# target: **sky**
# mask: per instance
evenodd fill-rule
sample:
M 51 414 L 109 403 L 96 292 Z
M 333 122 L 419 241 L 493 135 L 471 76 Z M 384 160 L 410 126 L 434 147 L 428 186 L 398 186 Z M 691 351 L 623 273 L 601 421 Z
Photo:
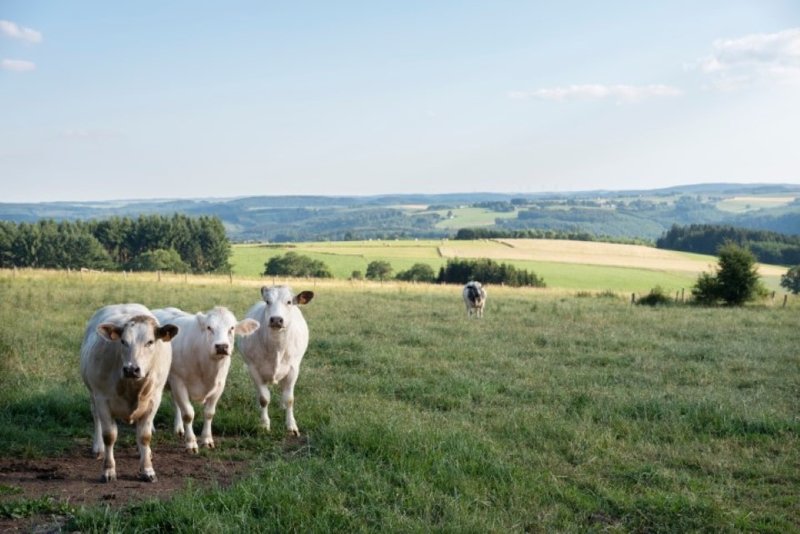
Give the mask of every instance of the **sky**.
M 549 1 L 530 0 L 456 1 L 451 0 L 363 1 L 109 1 L 0 0 L 0 202 L 78 201 L 124 199 L 235 197 L 259 195 L 356 195 L 469 192 L 529 193 L 655 188 L 694 183 L 800 183 L 800 0 Z

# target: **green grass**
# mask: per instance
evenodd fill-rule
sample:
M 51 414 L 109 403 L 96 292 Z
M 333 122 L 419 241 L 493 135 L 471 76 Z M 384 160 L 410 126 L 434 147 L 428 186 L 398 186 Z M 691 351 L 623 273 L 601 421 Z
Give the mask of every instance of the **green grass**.
M 800 358 L 796 300 L 788 308 L 755 306 L 746 308 L 638 307 L 612 296 L 579 298 L 563 293 L 494 287 L 483 320 L 466 320 L 459 287 L 317 283 L 315 300 L 304 308 L 312 339 L 296 391 L 295 413 L 305 441 L 299 446 L 279 432 L 259 434 L 254 392 L 238 354 L 215 419 L 219 455 L 236 447 L 251 460 L 253 472 L 227 489 L 193 487 L 167 500 L 152 500 L 115 511 L 104 507 L 70 510 L 67 531 L 336 532 L 600 532 L 800 532 L 797 490 L 800 485 Z M 257 284 L 146 282 L 111 274 L 87 280 L 63 275 L 0 274 L 0 456 L 52 456 L 67 448 L 89 443 L 91 424 L 87 396 L 77 372 L 78 349 L 85 321 L 100 305 L 132 299 L 153 307 L 169 304 L 192 310 L 227 304 L 239 317 L 258 297 Z M 167 398 L 157 421 L 155 470 L 159 439 L 170 439 Z M 32 500 L 5 505 L 34 514 L 41 508 Z M 282 429 L 282 411 L 273 410 L 273 428 Z

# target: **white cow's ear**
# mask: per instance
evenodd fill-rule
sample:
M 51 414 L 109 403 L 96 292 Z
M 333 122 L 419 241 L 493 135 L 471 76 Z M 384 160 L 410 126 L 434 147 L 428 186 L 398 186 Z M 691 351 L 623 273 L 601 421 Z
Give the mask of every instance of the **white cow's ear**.
M 100 336 L 109 341 L 116 341 L 120 339 L 123 333 L 123 329 L 115 324 L 109 323 L 104 323 L 97 326 L 97 331 Z
M 306 304 L 312 300 L 315 294 L 311 291 L 303 291 L 295 296 L 294 301 L 295 304 Z
M 235 329 L 235 333 L 239 335 L 246 336 L 251 334 L 259 328 L 260 324 L 259 322 L 253 319 L 248 318 L 241 321 L 236 325 Z
M 197 312 L 195 316 L 196 319 L 199 325 L 201 330 L 204 329 L 206 322 L 206 315 L 201 312 Z
M 262 298 L 262 299 L 266 301 L 267 299 L 267 292 L 268 292 L 270 288 L 267 286 L 262 286 L 261 290 L 260 290 Z

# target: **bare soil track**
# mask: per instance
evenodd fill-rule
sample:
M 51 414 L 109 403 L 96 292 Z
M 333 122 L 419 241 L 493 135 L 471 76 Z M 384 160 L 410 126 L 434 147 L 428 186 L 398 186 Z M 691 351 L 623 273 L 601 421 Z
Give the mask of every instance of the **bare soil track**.
M 185 487 L 190 480 L 195 487 L 228 486 L 244 472 L 248 462 L 241 460 L 222 459 L 216 451 L 204 452 L 199 455 L 188 455 L 180 444 L 160 446 L 153 450 L 153 461 L 158 481 L 149 484 L 137 478 L 139 457 L 135 446 L 114 448 L 118 480 L 106 484 L 100 481 L 102 461 L 96 459 L 88 448 L 82 447 L 60 457 L 29 459 L 0 458 L 0 487 L 11 490 L 8 494 L 0 495 L 0 502 L 49 497 L 72 506 L 92 506 L 102 504 L 118 507 L 153 498 L 165 499 Z M 53 518 L 32 517 L 19 519 L 0 518 L 0 532 L 58 531 L 58 524 L 53 524 Z

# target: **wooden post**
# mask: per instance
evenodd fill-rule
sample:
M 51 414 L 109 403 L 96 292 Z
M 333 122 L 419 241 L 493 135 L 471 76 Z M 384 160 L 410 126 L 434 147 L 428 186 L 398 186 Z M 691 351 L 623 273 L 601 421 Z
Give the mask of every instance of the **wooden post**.
M 229 284 L 232 285 L 233 281 L 232 270 L 230 270 L 229 273 Z
M 161 282 L 161 271 L 159 271 L 161 270 L 157 271 L 157 276 L 158 282 Z
M 635 293 L 632 293 L 631 296 L 631 304 L 635 304 L 636 300 L 636 296 Z
M 683 287 L 681 290 L 681 303 L 685 302 L 684 301 L 684 293 L 685 289 Z
M 786 308 L 788 298 L 788 294 L 785 294 L 784 297 L 783 303 L 782 307 Z

